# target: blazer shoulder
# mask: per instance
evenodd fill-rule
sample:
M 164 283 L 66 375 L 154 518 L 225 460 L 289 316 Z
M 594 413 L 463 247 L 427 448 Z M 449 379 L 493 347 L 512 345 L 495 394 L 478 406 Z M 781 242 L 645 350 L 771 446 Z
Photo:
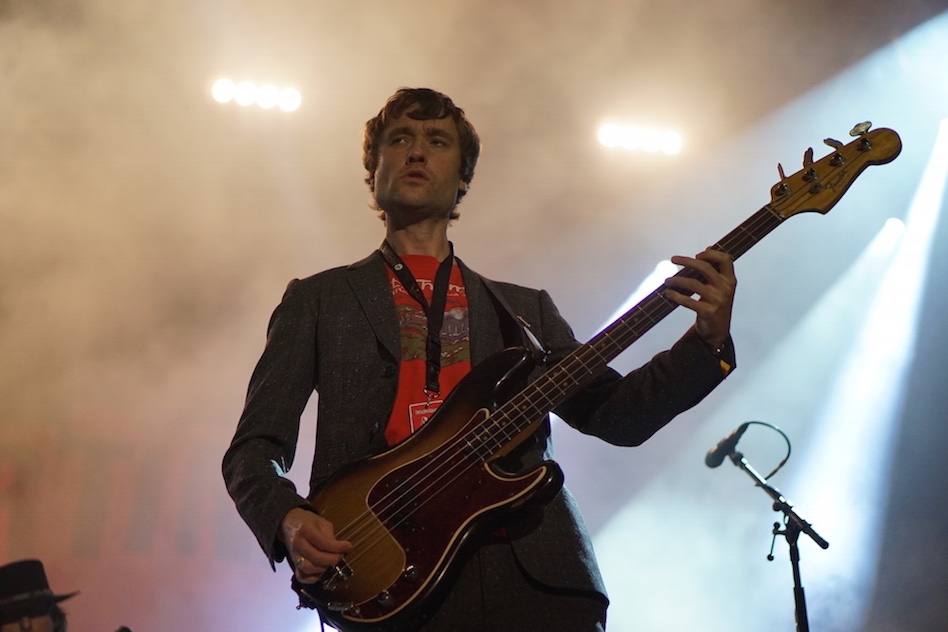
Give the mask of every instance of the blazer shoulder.
M 287 287 L 287 293 L 291 290 L 307 293 L 319 293 L 340 283 L 346 283 L 352 276 L 370 272 L 374 265 L 378 265 L 380 260 L 377 251 L 361 260 L 348 265 L 333 267 L 303 278 L 297 278 L 290 281 Z
M 462 270 L 473 278 L 490 283 L 505 295 L 503 296 L 512 301 L 534 301 L 540 296 L 546 293 L 545 291 L 523 286 L 512 282 L 496 280 L 476 272 L 464 263 L 459 260 Z
M 513 307 L 519 310 L 535 310 L 544 311 L 554 306 L 549 294 L 546 290 L 533 288 L 510 282 L 491 280 L 494 286 Z

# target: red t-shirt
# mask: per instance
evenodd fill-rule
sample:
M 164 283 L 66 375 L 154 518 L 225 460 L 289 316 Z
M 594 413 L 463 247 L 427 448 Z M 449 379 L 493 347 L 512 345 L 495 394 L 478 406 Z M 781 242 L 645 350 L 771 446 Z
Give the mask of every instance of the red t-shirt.
M 460 269 L 455 263 L 451 272 L 441 336 L 441 370 L 439 376 L 440 393 L 428 395 L 425 391 L 427 360 L 426 352 L 427 318 L 421 306 L 407 292 L 392 270 L 387 269 L 401 333 L 401 354 L 397 397 L 384 434 L 389 445 L 395 445 L 409 436 L 430 418 L 444 399 L 470 370 L 470 335 L 467 298 Z M 422 255 L 402 255 L 402 260 L 412 273 L 430 305 L 435 276 L 440 263 L 436 258 Z

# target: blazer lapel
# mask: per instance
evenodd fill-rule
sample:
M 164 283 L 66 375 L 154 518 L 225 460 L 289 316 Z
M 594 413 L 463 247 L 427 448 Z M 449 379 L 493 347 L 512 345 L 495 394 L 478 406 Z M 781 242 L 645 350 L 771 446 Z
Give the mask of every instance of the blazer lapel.
M 383 257 L 376 251 L 364 259 L 349 266 L 348 282 L 380 342 L 396 360 L 401 357 L 400 336 L 394 304 Z M 504 347 L 503 337 L 498 315 L 491 298 L 479 275 L 457 258 L 463 277 L 468 300 L 469 313 L 471 360 L 474 366 Z
M 389 285 L 384 261 L 380 252 L 376 251 L 364 259 L 349 266 L 348 284 L 360 304 L 378 340 L 391 355 L 393 359 L 398 360 L 401 354 L 400 345 L 400 336 L 391 289 Z
M 473 271 L 458 259 L 458 263 L 461 269 L 469 305 L 470 348 L 472 365 L 478 364 L 494 353 L 503 349 L 504 345 L 502 332 L 498 315 L 488 292 L 479 275 Z

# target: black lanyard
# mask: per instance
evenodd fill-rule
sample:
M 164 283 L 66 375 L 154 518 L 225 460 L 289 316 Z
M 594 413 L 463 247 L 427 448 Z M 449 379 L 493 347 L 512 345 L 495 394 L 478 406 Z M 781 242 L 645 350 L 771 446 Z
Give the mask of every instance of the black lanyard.
M 426 392 L 430 395 L 440 393 L 439 377 L 441 366 L 441 339 L 440 334 L 443 323 L 451 270 L 454 262 L 453 245 L 449 241 L 449 254 L 439 266 L 435 277 L 431 305 L 427 300 L 416 280 L 406 265 L 385 239 L 379 249 L 384 259 L 411 297 L 419 303 L 427 318 L 426 363 Z

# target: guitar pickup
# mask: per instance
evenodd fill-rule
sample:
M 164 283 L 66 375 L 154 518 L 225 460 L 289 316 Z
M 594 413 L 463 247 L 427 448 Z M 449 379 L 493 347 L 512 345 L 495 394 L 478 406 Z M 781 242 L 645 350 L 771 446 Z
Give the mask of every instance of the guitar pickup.
M 327 591 L 331 591 L 338 587 L 338 585 L 348 580 L 353 574 L 353 570 L 345 560 L 327 570 L 320 583 L 322 588 Z

